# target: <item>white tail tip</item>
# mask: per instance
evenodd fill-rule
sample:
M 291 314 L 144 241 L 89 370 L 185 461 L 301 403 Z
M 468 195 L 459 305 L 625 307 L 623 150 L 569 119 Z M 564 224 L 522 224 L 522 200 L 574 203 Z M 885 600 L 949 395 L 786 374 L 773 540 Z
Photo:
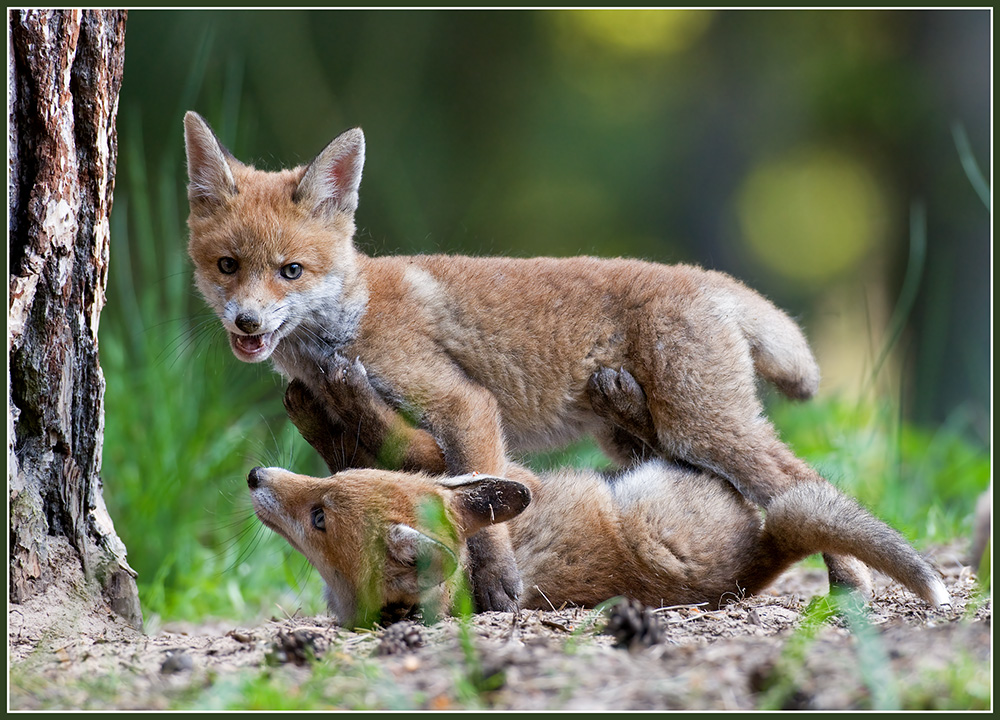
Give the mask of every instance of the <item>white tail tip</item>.
M 935 579 L 929 588 L 932 602 L 935 607 L 950 606 L 952 605 L 950 596 L 943 582 L 939 579 Z

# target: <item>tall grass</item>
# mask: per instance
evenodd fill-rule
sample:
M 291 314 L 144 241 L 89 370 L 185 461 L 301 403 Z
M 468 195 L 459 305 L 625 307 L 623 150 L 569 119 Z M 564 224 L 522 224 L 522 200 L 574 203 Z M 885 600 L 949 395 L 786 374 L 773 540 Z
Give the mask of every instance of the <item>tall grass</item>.
M 282 388 L 267 368 L 242 365 L 232 357 L 220 325 L 195 294 L 186 249 L 179 113 L 177 151 L 164 153 L 154 173 L 147 168 L 139 115 L 126 113 L 119 170 L 120 191 L 112 219 L 111 274 L 100 339 L 101 361 L 107 383 L 103 474 L 107 504 L 138 575 L 140 598 L 147 620 L 160 616 L 166 619 L 196 619 L 208 615 L 252 617 L 276 603 L 319 608 L 317 583 L 302 584 L 310 574 L 304 560 L 257 523 L 250 508 L 245 476 L 254 464 L 286 465 L 299 464 L 302 471 L 319 472 L 319 462 L 284 417 L 281 401 Z
M 919 290 L 926 256 L 926 218 L 922 204 L 913 204 L 910 221 L 910 253 L 900 293 L 888 324 L 885 341 L 875 354 L 873 365 L 856 400 L 835 397 L 804 405 L 781 403 L 772 409 L 771 415 L 786 441 L 830 479 L 918 543 L 947 541 L 959 535 L 968 537 L 975 498 L 989 483 L 991 464 L 988 450 L 975 440 L 972 420 L 962 407 L 956 408 L 945 422 L 933 429 L 919 428 L 903 421 L 902 398 L 886 387 L 880 376 L 891 352 L 899 350 L 898 345 Z
M 885 397 L 874 397 L 861 401 L 832 397 L 805 404 L 781 402 L 772 407 L 770 414 L 784 440 L 825 477 L 902 532 L 917 545 L 946 542 L 958 537 L 968 537 L 976 496 L 988 485 L 991 469 L 990 457 L 986 449 L 968 438 L 967 423 L 961 412 L 956 412 L 949 422 L 933 430 L 915 427 L 899 419 L 898 404 Z

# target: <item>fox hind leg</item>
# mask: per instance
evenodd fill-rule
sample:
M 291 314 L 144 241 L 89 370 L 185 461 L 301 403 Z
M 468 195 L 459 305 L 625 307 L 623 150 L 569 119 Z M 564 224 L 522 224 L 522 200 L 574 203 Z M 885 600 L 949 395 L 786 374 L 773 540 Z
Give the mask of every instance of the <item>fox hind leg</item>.
M 635 378 L 627 370 L 600 369 L 590 380 L 588 390 L 595 412 L 606 420 L 601 444 L 620 460 L 658 455 L 670 460 L 681 461 L 723 477 L 752 502 L 766 509 L 770 500 L 801 481 L 826 481 L 783 443 L 766 417 L 756 393 L 756 375 L 751 351 L 744 337 L 723 327 L 716 332 L 682 332 L 679 326 L 671 334 L 685 337 L 683 351 L 656 354 L 646 366 L 637 366 Z M 872 579 L 869 568 L 852 557 L 827 556 L 831 582 L 852 587 L 867 595 L 871 593 Z M 631 446 L 621 438 L 633 437 Z
M 661 452 L 726 478 L 747 498 L 766 509 L 772 499 L 794 485 L 807 481 L 826 482 L 815 470 L 797 456 L 779 438 L 771 423 L 763 417 L 758 402 L 714 402 L 710 398 L 696 407 L 682 424 L 685 429 L 683 435 L 676 432 L 675 426 L 668 422 L 657 422 L 658 445 Z M 825 555 L 831 583 L 852 588 L 868 598 L 871 594 L 873 582 L 870 569 L 854 557 Z M 653 418 L 676 417 L 676 408 L 665 412 L 662 405 L 650 401 Z
M 618 370 L 604 367 L 596 371 L 588 380 L 587 392 L 593 411 L 604 421 L 596 434 L 598 442 L 606 454 L 623 467 L 630 467 L 659 455 L 657 451 L 658 442 L 653 418 L 649 412 L 645 392 L 629 371 L 622 368 Z

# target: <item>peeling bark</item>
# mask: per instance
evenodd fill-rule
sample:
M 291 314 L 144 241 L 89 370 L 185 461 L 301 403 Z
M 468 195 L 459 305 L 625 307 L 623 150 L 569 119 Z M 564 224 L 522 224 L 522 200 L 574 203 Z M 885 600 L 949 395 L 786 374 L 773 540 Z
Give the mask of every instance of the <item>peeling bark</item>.
M 126 11 L 66 10 L 9 10 L 8 107 L 9 292 L 8 299 L 8 421 L 10 600 L 18 604 L 44 591 L 57 575 L 52 566 L 62 554 L 49 551 L 51 545 L 64 539 L 79 558 L 82 583 L 135 628 L 142 624 L 134 574 L 104 504 L 100 474 L 104 420 L 104 379 L 98 361 L 98 321 L 105 299 L 109 253 L 109 224 L 117 149 L 116 120 L 123 67 Z

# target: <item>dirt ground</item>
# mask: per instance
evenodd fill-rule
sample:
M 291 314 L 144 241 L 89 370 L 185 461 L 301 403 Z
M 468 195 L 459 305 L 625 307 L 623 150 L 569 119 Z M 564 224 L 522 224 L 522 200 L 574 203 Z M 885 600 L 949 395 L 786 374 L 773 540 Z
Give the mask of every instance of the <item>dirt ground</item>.
M 932 552 L 954 599 L 952 608 L 934 611 L 897 585 L 883 582 L 867 610 L 875 639 L 861 637 L 839 616 L 823 626 L 811 641 L 797 644 L 802 613 L 811 598 L 826 591 L 825 571 L 800 565 L 785 575 L 768 593 L 736 601 L 713 613 L 692 607 L 658 609 L 659 643 L 628 649 L 616 646 L 614 637 L 602 632 L 607 616 L 579 608 L 480 614 L 466 628 L 454 618 L 429 626 L 401 623 L 369 632 L 352 632 L 336 627 L 325 617 L 274 619 L 254 628 L 222 625 L 193 627 L 169 626 L 150 637 L 110 623 L 98 614 L 78 614 L 69 633 L 52 630 L 54 614 L 65 613 L 73 598 L 49 597 L 38 603 L 12 606 L 9 612 L 9 709 L 186 709 L 263 708 L 578 710 L 757 709 L 866 709 L 884 703 L 931 708 L 992 706 L 991 600 L 973 600 L 974 578 L 955 547 Z

